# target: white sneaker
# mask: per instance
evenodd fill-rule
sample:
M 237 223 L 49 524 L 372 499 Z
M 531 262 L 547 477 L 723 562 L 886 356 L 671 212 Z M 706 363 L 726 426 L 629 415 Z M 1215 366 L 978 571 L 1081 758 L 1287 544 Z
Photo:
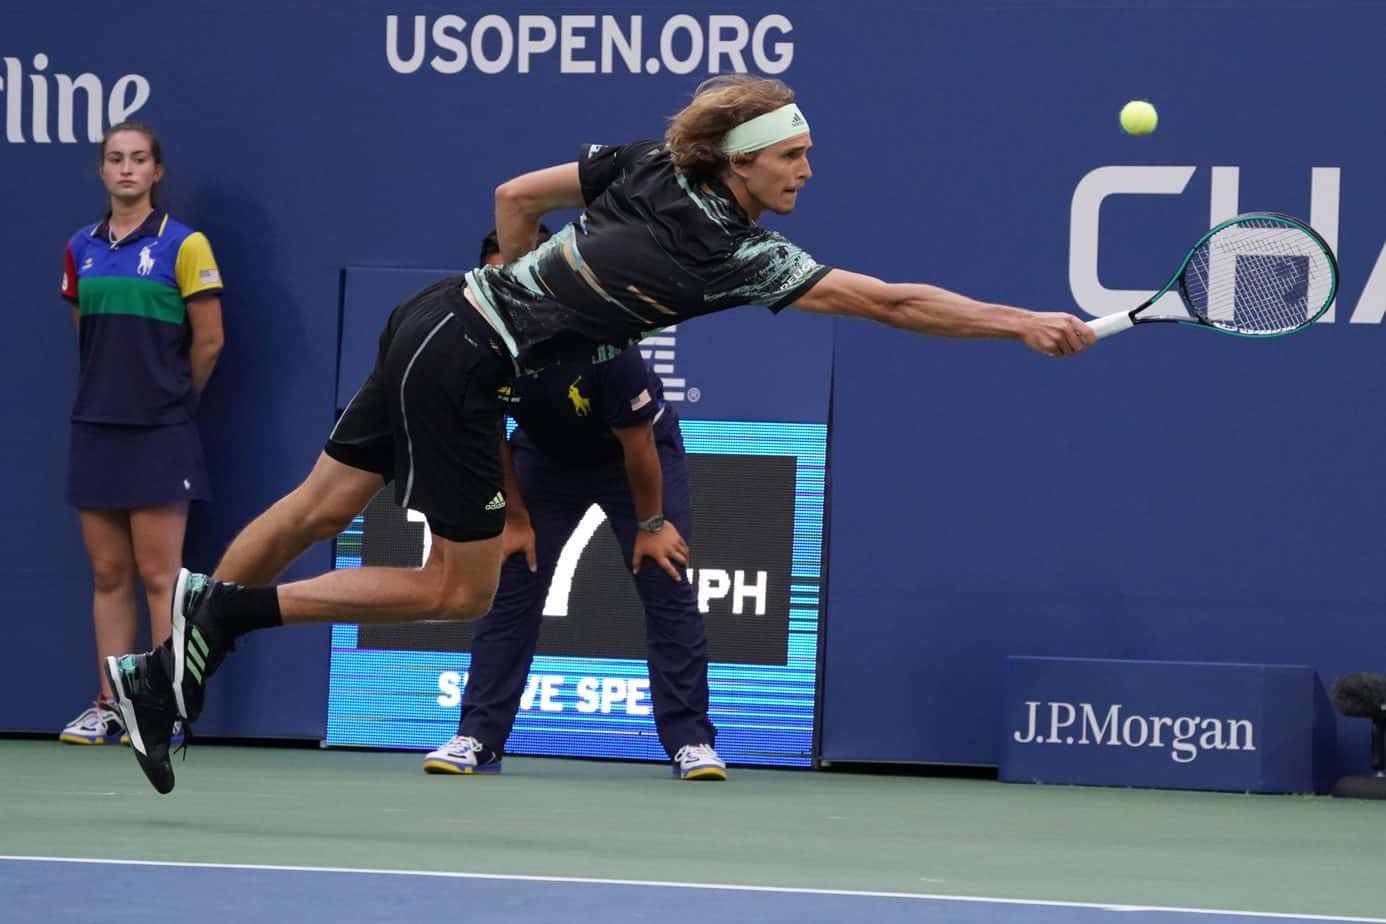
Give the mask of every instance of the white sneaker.
M 447 774 L 464 775 L 490 773 L 499 773 L 501 769 L 501 756 L 493 752 L 479 740 L 471 736 L 457 735 L 444 745 L 426 755 L 423 764 L 425 771 L 431 774 Z
M 59 740 L 65 743 L 87 745 L 120 743 L 125 733 L 124 725 L 118 710 L 112 702 L 98 699 L 68 724 L 59 735 Z
M 711 745 L 703 744 L 690 744 L 679 749 L 674 758 L 672 774 L 682 780 L 711 780 L 722 781 L 727 779 L 726 766 Z

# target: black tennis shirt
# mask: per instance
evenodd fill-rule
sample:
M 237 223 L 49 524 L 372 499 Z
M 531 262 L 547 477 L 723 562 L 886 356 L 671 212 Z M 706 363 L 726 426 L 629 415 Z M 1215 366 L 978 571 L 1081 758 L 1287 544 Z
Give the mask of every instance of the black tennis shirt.
M 720 180 L 692 180 L 676 172 L 666 146 L 648 140 L 620 146 L 586 145 L 581 149 L 578 164 L 585 210 L 534 251 L 508 265 L 469 271 L 466 282 L 490 320 L 503 328 L 509 349 L 522 372 L 536 371 L 558 362 L 608 360 L 649 333 L 691 318 L 742 305 L 763 305 L 776 312 L 798 299 L 830 270 L 788 240 L 753 223 Z

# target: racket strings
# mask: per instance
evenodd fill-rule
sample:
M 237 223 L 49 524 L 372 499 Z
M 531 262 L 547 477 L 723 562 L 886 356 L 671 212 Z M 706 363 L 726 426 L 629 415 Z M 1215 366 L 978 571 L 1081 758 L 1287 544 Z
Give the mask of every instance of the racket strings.
M 1294 224 L 1268 217 L 1249 217 L 1225 226 L 1206 239 L 1190 257 L 1182 276 L 1189 307 L 1209 324 L 1239 333 L 1262 334 L 1283 333 L 1298 329 L 1322 313 L 1333 293 L 1335 278 L 1332 262 L 1317 239 Z

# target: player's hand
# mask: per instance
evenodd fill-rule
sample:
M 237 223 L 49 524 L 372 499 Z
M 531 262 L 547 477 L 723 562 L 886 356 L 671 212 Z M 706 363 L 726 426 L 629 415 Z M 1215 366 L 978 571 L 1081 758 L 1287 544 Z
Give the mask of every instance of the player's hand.
M 643 559 L 648 558 L 654 561 L 677 582 L 682 582 L 684 577 L 675 566 L 675 562 L 687 566 L 689 558 L 689 548 L 672 522 L 666 520 L 659 533 L 650 533 L 637 530 L 634 546 L 633 561 L 633 573 L 638 574 Z
M 537 561 L 535 533 L 529 520 L 515 520 L 507 519 L 502 534 L 502 562 L 507 561 L 513 555 L 523 552 L 529 570 L 532 574 L 537 571 Z
M 1036 312 L 1031 315 L 1030 321 L 1022 335 L 1023 342 L 1032 350 L 1053 357 L 1072 356 L 1098 341 L 1089 325 L 1071 314 L 1056 312 Z

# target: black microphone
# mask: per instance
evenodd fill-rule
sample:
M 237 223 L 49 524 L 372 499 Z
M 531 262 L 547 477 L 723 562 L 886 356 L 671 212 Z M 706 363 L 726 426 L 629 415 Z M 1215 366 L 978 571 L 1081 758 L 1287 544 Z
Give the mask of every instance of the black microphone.
M 1332 692 L 1332 701 L 1339 712 L 1348 717 L 1362 717 L 1380 720 L 1386 719 L 1386 675 L 1367 673 L 1356 673 L 1343 676 L 1335 681 Z

